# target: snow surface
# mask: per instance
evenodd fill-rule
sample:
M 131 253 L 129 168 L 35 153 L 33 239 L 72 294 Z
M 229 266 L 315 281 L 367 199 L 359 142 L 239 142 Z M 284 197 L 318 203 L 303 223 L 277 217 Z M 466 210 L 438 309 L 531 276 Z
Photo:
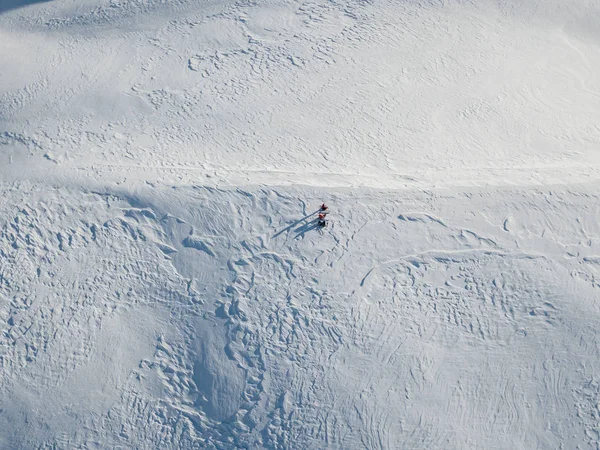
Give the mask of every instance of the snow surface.
M 600 4 L 595 0 L 482 0 L 478 1 L 300 0 L 0 0 L 0 448 L 273 449 L 600 449 L 600 224 Z M 325 200 L 332 208 L 330 225 L 321 231 L 315 225 L 317 207 Z

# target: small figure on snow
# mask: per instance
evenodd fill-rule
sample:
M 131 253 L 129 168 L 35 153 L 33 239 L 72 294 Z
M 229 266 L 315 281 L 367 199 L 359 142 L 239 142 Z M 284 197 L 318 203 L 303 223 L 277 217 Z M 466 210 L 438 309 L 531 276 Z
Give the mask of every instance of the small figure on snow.
M 322 212 L 318 214 L 318 220 L 317 224 L 321 227 L 325 227 L 327 225 L 326 214 Z
M 325 214 L 326 214 L 330 211 L 327 210 L 329 210 L 328 206 L 324 203 L 323 203 L 320 208 L 320 211 Z

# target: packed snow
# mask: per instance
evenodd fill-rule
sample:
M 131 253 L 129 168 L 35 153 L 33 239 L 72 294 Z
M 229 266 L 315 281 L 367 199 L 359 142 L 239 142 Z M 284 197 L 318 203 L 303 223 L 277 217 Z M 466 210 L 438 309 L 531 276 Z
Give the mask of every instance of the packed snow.
M 600 447 L 600 97 L 600 4 L 595 0 L 402 0 L 47 0 L 0 0 L 0 449 L 241 449 L 596 449 Z M 317 226 L 318 208 L 324 201 L 331 207 L 326 228 Z

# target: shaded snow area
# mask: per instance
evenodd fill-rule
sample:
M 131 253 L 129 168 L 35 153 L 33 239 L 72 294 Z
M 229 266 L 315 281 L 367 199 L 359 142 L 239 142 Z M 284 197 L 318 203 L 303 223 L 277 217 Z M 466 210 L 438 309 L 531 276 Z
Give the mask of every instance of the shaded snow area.
M 600 4 L 594 0 L 369 1 L 353 0 L 221 0 L 0 0 L 0 449 L 600 449 L 600 94 Z M 326 228 L 317 226 L 318 207 L 324 201 L 331 207 Z
M 600 270 L 598 193 L 557 189 L 448 193 L 387 193 L 365 190 L 338 191 L 332 199 L 336 220 L 322 232 L 315 229 L 315 206 L 325 194 L 319 189 L 219 189 L 207 188 L 147 189 L 133 194 L 41 188 L 21 184 L 8 188 L 2 206 L 2 315 L 1 360 L 2 410 L 0 431 L 4 448 L 97 448 L 469 448 L 568 448 L 596 446 L 599 396 L 597 380 Z

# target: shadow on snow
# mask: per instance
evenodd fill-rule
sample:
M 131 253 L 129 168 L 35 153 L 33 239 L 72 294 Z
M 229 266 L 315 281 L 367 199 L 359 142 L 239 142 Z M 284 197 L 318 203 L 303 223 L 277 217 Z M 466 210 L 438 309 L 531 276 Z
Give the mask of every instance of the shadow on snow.
M 0 0 L 0 14 L 4 13 L 11 10 L 20 8 L 35 4 L 44 3 L 51 1 L 52 0 Z
M 294 227 L 305 221 L 309 218 L 313 216 L 318 213 L 318 209 L 301 218 L 291 224 L 278 232 L 272 237 L 275 238 L 284 233 L 288 231 Z M 315 221 L 310 221 L 302 226 L 306 226 Z M 300 227 L 300 228 L 295 231 L 297 231 L 303 227 Z
M 295 239 L 302 237 L 307 233 L 311 231 L 317 229 L 319 230 L 323 228 L 318 224 L 318 219 L 314 218 L 311 220 L 307 220 L 309 219 L 317 214 L 321 210 L 316 210 L 299 219 L 294 222 L 281 230 L 272 237 L 275 238 L 288 231 L 295 227 L 298 227 L 293 231 L 297 233 L 296 234 Z

